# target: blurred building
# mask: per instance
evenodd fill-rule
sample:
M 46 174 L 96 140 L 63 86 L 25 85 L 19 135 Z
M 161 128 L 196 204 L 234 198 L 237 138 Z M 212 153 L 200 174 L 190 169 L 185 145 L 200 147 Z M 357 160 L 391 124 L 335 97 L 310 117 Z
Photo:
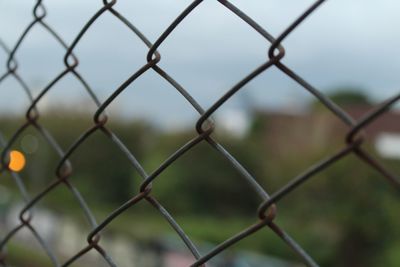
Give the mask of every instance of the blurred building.
M 316 150 L 323 148 L 330 144 L 334 145 L 340 142 L 344 143 L 347 134 L 350 128 L 332 113 L 327 110 L 317 110 L 294 113 L 282 111 L 264 111 L 261 113 L 264 121 L 265 141 L 268 148 L 284 151 L 295 148 L 297 151 Z M 365 127 L 363 133 L 367 143 L 372 144 L 376 150 L 382 157 L 400 159 L 400 112 L 397 110 L 390 110 L 385 113 L 369 124 Z M 375 107 L 364 105 L 345 106 L 345 110 L 354 120 L 359 120 Z

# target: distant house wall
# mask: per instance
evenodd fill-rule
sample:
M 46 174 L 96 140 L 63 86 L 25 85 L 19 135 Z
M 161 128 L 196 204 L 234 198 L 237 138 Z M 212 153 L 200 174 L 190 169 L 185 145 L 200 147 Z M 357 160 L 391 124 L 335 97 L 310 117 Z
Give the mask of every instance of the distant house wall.
M 349 127 L 332 113 L 324 110 L 322 111 L 305 112 L 296 114 L 281 112 L 264 112 L 263 115 L 265 119 L 265 142 L 268 149 L 276 151 L 298 151 L 315 150 L 323 148 L 330 144 L 341 143 L 345 143 L 345 138 L 351 127 Z M 385 157 L 392 157 L 397 154 L 395 152 L 400 136 L 400 111 L 388 111 L 363 129 L 363 133 L 366 141 L 375 146 L 380 154 Z M 352 106 L 345 108 L 346 112 L 357 121 L 374 108 L 370 106 Z M 386 138 L 384 143 L 382 143 L 382 136 L 388 136 L 388 133 L 392 138 Z M 397 157 L 400 158 L 400 150 Z M 398 135 L 399 139 L 394 138 Z

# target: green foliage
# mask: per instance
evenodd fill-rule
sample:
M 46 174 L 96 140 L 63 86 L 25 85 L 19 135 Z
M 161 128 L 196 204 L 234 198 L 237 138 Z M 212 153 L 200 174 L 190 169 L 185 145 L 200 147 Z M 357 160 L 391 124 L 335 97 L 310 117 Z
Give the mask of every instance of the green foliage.
M 258 196 L 251 192 L 251 189 L 236 170 L 232 167 L 230 162 L 223 157 L 219 152 L 204 141 L 181 157 L 158 177 L 156 179 L 154 183 L 154 192 L 162 203 L 168 203 L 168 207 L 172 210 L 180 214 L 191 214 L 194 210 L 198 214 L 216 213 L 218 216 L 227 215 L 254 214 L 260 199 Z M 163 155 L 161 158 L 155 156 L 157 163 L 151 165 L 157 166 L 171 154 L 185 143 L 190 137 L 185 134 L 177 134 L 173 136 L 165 136 L 159 143 L 158 149 Z M 229 149 L 233 154 L 243 153 L 242 149 L 232 144 L 229 144 Z M 150 160 L 154 161 L 154 157 L 149 157 Z
M 399 221 L 400 200 L 398 194 L 380 175 L 352 154 L 310 179 L 279 202 L 277 221 L 323 266 L 365 267 L 374 266 L 400 266 L 398 254 L 400 236 Z M 204 141 L 186 153 L 154 180 L 152 194 L 163 204 L 194 239 L 218 243 L 253 223 L 256 218 L 256 210 L 261 200 L 232 166 L 218 151 Z M 273 193 L 313 164 L 330 155 L 343 146 L 342 140 L 332 140 L 318 148 L 292 143 L 282 132 L 276 149 L 271 149 L 267 142 L 271 127 L 268 120 L 259 113 L 248 136 L 243 139 L 232 139 L 226 136 L 216 136 L 269 193 Z M 107 214 L 138 193 L 142 179 L 121 151 L 104 132 L 98 132 L 89 138 L 70 158 L 74 167 L 70 180 L 79 190 L 95 212 Z M 165 134 L 158 132 L 144 123 L 116 121 L 108 125 L 117 135 L 150 174 L 175 151 L 197 135 L 192 131 Z M 29 156 L 26 170 L 22 173 L 24 177 L 33 177 L 24 181 L 33 193 L 38 192 L 55 179 L 55 170 L 60 157 L 32 130 L 39 139 L 39 150 Z M 126 215 L 109 226 L 112 231 L 124 231 L 141 240 L 157 237 L 172 230 L 166 222 L 160 223 L 161 217 L 148 213 L 149 205 L 143 208 L 139 205 L 131 208 L 141 216 Z M 61 144 L 66 151 L 81 133 L 93 125 L 84 115 L 59 114 L 43 116 L 46 127 Z M 235 248 L 251 249 L 296 261 L 296 257 L 283 242 L 268 230 L 263 230 L 239 243 Z M 70 193 L 65 189 L 45 197 L 40 204 L 62 212 L 72 205 Z M 355 103 L 368 103 L 367 99 L 357 93 L 346 92 L 331 96 L 338 104 Z M 18 120 L 2 119 L 0 122 L 10 134 L 18 124 Z M 395 173 L 400 173 L 399 161 L 386 161 L 387 166 Z M 4 182 L 7 187 L 13 185 L 8 179 Z M 15 149 L 21 149 L 18 139 Z M 67 116 L 61 123 L 60 116 Z

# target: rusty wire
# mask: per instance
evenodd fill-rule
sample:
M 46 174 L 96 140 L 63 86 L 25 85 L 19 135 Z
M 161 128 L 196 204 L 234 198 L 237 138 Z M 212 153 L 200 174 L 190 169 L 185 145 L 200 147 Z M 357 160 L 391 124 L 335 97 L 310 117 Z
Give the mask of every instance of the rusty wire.
M 269 47 L 268 55 L 265 62 L 242 78 L 210 107 L 206 110 L 193 98 L 183 86 L 158 65 L 162 57 L 157 50 L 165 41 L 178 25 L 182 23 L 203 1 L 197 0 L 188 5 L 165 30 L 154 43 L 150 42 L 144 34 L 114 8 L 117 0 L 104 0 L 99 8 L 81 29 L 71 44 L 67 44 L 51 25 L 46 23 L 46 10 L 42 0 L 37 0 L 33 7 L 33 18 L 13 46 L 9 47 L 0 39 L 0 46 L 8 56 L 5 73 L 0 75 L 0 84 L 6 79 L 15 79 L 28 97 L 30 104 L 26 111 L 26 120 L 8 141 L 0 134 L 0 144 L 2 148 L 0 172 L 10 172 L 26 204 L 19 213 L 19 225 L 7 233 L 0 242 L 0 266 L 7 266 L 7 258 L 6 247 L 15 234 L 24 229 L 28 229 L 39 242 L 54 266 L 68 266 L 90 251 L 95 250 L 105 259 L 109 266 L 117 266 L 111 257 L 101 245 L 101 233 L 114 219 L 139 202 L 146 201 L 157 210 L 170 225 L 194 257 L 192 266 L 205 266 L 210 259 L 241 240 L 260 231 L 270 229 L 287 244 L 305 265 L 314 267 L 319 265 L 273 220 L 277 215 L 277 203 L 291 192 L 329 166 L 351 154 L 355 155 L 368 166 L 377 170 L 396 188 L 400 190 L 400 181 L 362 147 L 363 143 L 362 130 L 369 124 L 376 120 L 400 99 L 400 94 L 389 99 L 357 121 L 352 118 L 341 108 L 282 62 L 285 55 L 284 40 L 293 31 L 325 1 L 321 0 L 315 2 L 296 19 L 279 35 L 274 37 L 247 15 L 230 2 L 225 0 L 217 0 L 228 12 L 232 12 L 261 36 Z M 211 117 L 222 105 L 253 79 L 273 66 L 292 79 L 313 95 L 328 109 L 348 127 L 348 133 L 345 137 L 345 145 L 334 154 L 316 163 L 270 196 L 252 175 L 213 137 L 214 123 Z M 182 228 L 152 194 L 152 187 L 156 182 L 159 175 L 185 153 L 202 142 L 208 143 L 212 148 L 223 156 L 260 197 L 261 201 L 255 223 L 213 248 L 205 254 L 200 254 L 196 246 Z M 153 172 L 148 174 L 133 154 L 107 125 L 106 108 L 130 85 L 139 77 L 150 70 L 154 71 L 180 93 L 200 115 L 195 127 L 198 134 L 172 154 Z M 101 132 L 115 144 L 123 153 L 143 179 L 138 193 L 111 213 L 102 222 L 97 222 L 82 196 L 69 179 L 73 172 L 72 165 L 69 160 L 72 154 L 95 132 Z M 77 70 L 78 60 L 73 51 L 91 25 L 106 13 L 113 15 L 148 47 L 147 62 L 129 77 L 101 104 L 94 91 Z M 87 236 L 87 245 L 65 262 L 59 262 L 54 251 L 39 234 L 31 223 L 34 213 L 30 210 L 44 197 L 58 186 L 66 186 L 77 201 L 86 217 L 91 229 Z M 97 107 L 93 120 L 93 126 L 78 137 L 68 150 L 63 151 L 57 141 L 40 123 L 40 115 L 36 108 L 38 103 L 44 98 L 53 87 L 69 73 L 79 81 Z M 18 174 L 8 169 L 8 154 L 15 141 L 28 128 L 34 128 L 60 157 L 56 172 L 56 179 L 37 195 L 29 196 L 23 181 Z M 30 88 L 18 72 L 18 64 L 15 58 L 19 48 L 34 27 L 41 27 L 58 42 L 65 51 L 64 62 L 65 68 L 44 87 L 37 96 L 33 97 Z

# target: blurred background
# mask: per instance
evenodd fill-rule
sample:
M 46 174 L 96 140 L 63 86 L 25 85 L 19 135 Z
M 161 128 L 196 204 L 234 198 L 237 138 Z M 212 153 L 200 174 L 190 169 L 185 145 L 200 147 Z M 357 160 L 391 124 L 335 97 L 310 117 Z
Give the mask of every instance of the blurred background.
M 397 31 L 399 3 L 393 1 L 340 0 L 326 2 L 282 42 L 286 52 L 283 62 L 357 119 L 385 99 L 398 93 L 400 62 L 397 57 L 400 41 Z M 399 194 L 377 173 L 351 154 L 317 175 L 279 202 L 277 220 L 321 266 L 400 266 Z M 345 125 L 303 88 L 273 66 L 245 86 L 215 113 L 216 130 L 213 134 L 269 193 L 273 193 L 315 163 L 335 153 L 344 146 L 344 138 L 348 130 Z M 265 61 L 270 44 L 251 28 L 217 1 L 204 1 L 176 29 L 158 49 L 162 56 L 159 65 L 175 79 L 206 109 L 241 79 Z M 175 162 L 155 180 L 152 193 L 173 216 L 203 253 L 255 222 L 260 199 L 229 162 L 203 141 Z M 130 86 L 107 107 L 109 117 L 107 125 L 124 143 L 149 174 L 176 150 L 197 135 L 194 125 L 200 116 L 178 91 L 150 69 Z M 190 265 L 194 260 L 172 229 L 159 213 L 147 203 L 140 202 L 110 224 L 102 234 L 101 242 L 119 266 L 177 267 Z M 80 60 L 77 68 L 102 103 L 131 75 L 146 63 L 147 46 L 113 15 L 106 12 L 93 24 L 73 51 Z M 137 194 L 142 179 L 125 156 L 108 137 L 99 132 L 91 136 L 71 157 L 73 173 L 70 179 L 80 192 L 99 221 Z M 72 75 L 67 74 L 38 103 L 41 125 L 51 133 L 65 152 L 79 136 L 93 125 L 92 117 L 98 108 L 83 87 Z M 66 187 L 60 185 L 35 205 L 33 224 L 63 263 L 86 245 L 86 236 L 91 230 L 77 202 Z M 34 26 L 17 51 L 18 72 L 36 96 L 64 69 L 63 60 L 66 51 L 42 26 Z M 211 261 L 209 266 L 259 267 L 303 266 L 293 252 L 269 230 L 265 229 L 241 241 Z M 24 154 L 27 162 L 20 174 L 30 196 L 35 196 L 54 180 L 59 156 L 33 127 L 28 127 L 11 148 Z M 114 7 L 137 27 L 153 43 L 191 1 L 134 1 L 120 0 Z M 400 112 L 395 107 L 367 127 L 365 148 L 394 173 L 400 173 Z M 232 1 L 234 4 L 276 37 L 314 1 Z M 70 45 L 83 26 L 102 5 L 102 1 L 74 1 L 44 1 L 48 13 L 45 19 Z M 25 112 L 31 103 L 16 79 L 6 78 L 0 84 L 0 132 L 7 141 L 25 121 Z M 22 32 L 33 19 L 32 12 L 35 0 L 12 1 L 0 0 L 0 38 L 10 49 L 14 46 Z M 6 246 L 9 266 L 36 267 L 53 265 L 30 232 L 22 229 Z M 19 224 L 18 215 L 24 204 L 17 185 L 8 171 L 0 175 L 0 238 Z M 71 266 L 108 266 L 97 252 L 90 252 Z M 6 72 L 8 54 L 0 50 L 0 75 Z

